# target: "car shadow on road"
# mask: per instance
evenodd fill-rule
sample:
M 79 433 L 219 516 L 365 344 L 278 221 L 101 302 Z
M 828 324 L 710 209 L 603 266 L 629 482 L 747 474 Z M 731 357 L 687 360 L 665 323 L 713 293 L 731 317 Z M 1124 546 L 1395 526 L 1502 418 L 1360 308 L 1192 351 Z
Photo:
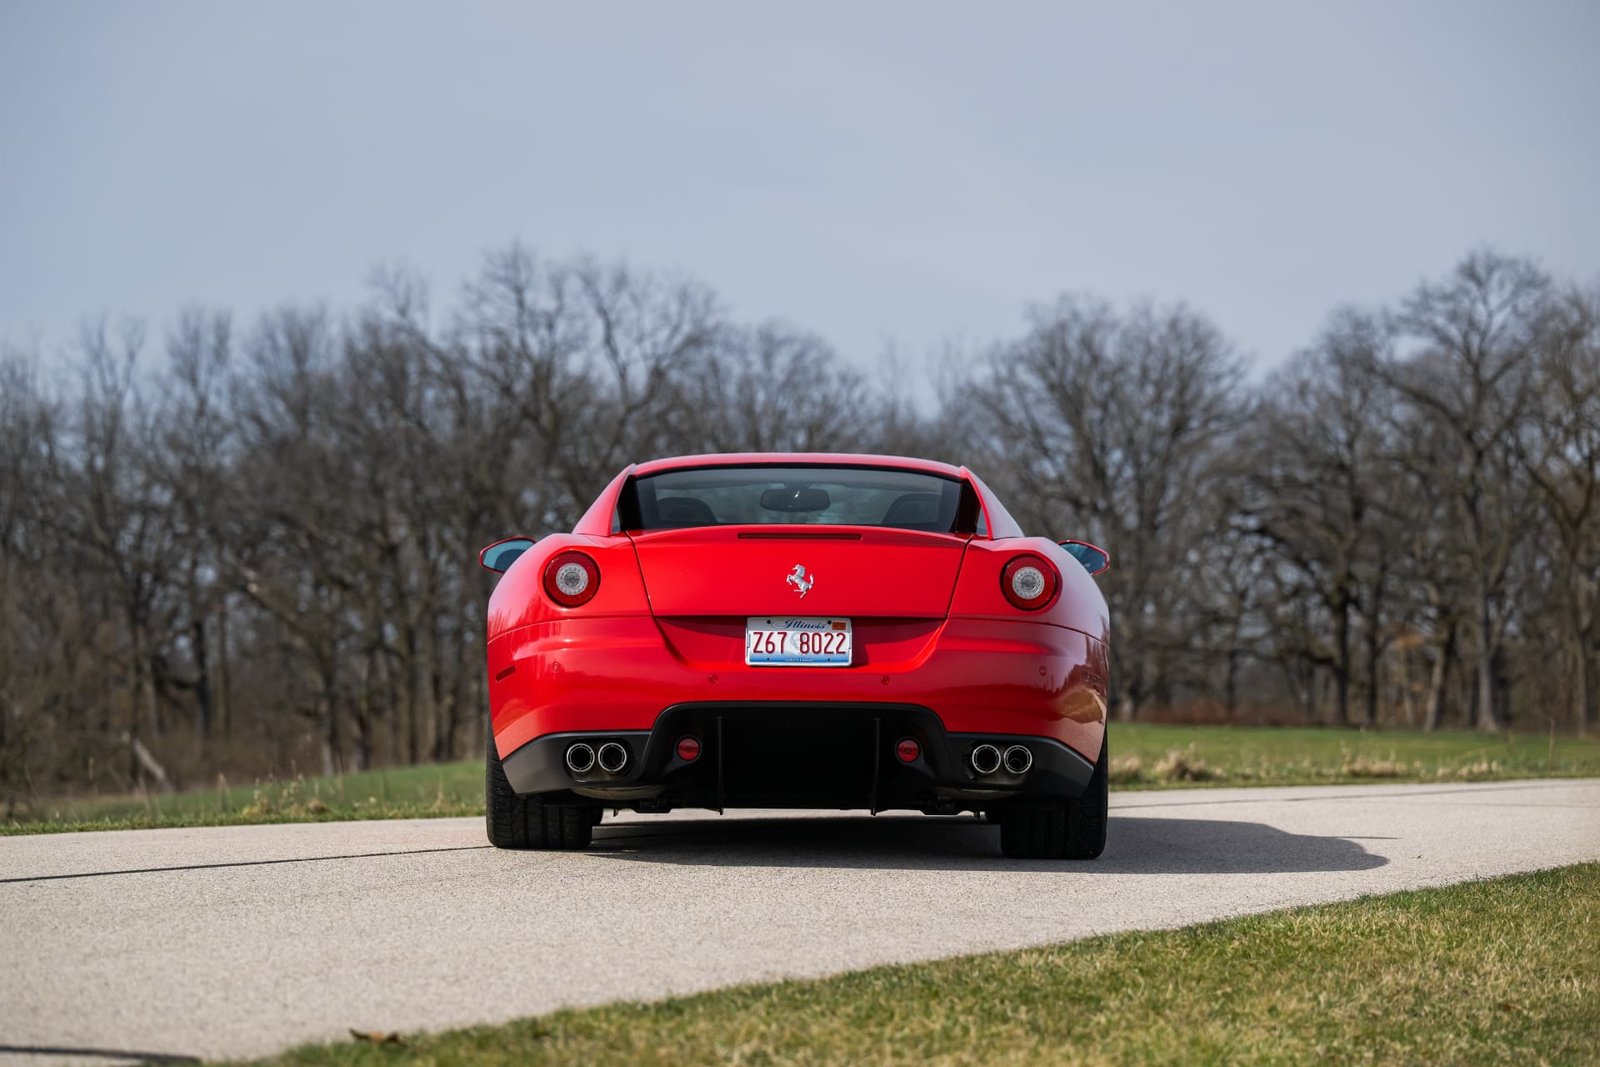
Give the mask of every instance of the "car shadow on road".
M 1112 814 L 1105 853 L 1095 862 L 1007 860 L 1000 854 L 999 828 L 972 817 L 880 816 L 874 818 L 734 816 L 718 820 L 663 820 L 602 826 L 596 832 L 592 851 L 598 856 L 623 861 L 681 865 L 996 871 L 1068 870 L 1089 874 L 1232 874 L 1347 871 L 1377 868 L 1389 862 L 1348 837 L 1296 835 L 1262 823 L 1178 818 L 1120 817 Z

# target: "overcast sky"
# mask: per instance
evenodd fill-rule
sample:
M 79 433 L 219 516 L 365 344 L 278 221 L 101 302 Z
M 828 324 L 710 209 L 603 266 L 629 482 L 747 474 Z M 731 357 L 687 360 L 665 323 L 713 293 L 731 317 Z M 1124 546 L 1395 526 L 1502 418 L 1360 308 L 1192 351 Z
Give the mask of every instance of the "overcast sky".
M 231 307 L 248 319 L 282 301 L 358 302 L 374 263 L 406 261 L 450 295 L 486 249 L 519 238 L 546 254 L 594 253 L 701 278 L 741 317 L 779 317 L 820 332 L 852 360 L 869 364 L 891 343 L 918 354 L 954 337 L 973 345 L 1018 332 L 1027 306 L 1067 290 L 1184 300 L 1212 315 L 1246 352 L 1268 365 L 1307 341 L 1334 304 L 1388 299 L 1485 242 L 1586 279 L 1600 273 L 1600 2 L 1266 2 L 1254 4 L 752 3 L 80 3 L 0 1 L 0 336 L 57 351 L 85 313 L 165 318 L 189 303 Z

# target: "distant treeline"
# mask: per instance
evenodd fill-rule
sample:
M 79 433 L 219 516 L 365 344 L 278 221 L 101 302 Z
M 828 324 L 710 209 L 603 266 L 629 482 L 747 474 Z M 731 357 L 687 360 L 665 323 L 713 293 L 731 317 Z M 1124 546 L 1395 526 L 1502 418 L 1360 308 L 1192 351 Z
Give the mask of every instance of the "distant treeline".
M 822 338 L 783 323 L 735 320 L 704 285 L 588 260 L 550 262 L 514 247 L 495 254 L 447 308 L 403 273 L 381 278 L 368 305 L 341 317 L 315 307 L 286 308 L 245 326 L 223 311 L 189 310 L 161 331 L 124 323 L 90 322 L 68 358 L 8 346 L 0 367 L 0 802 L 73 788 L 204 782 L 216 775 L 344 769 L 475 756 L 485 743 L 482 617 L 492 579 L 475 565 L 476 550 L 501 535 L 564 530 L 623 464 L 666 454 L 777 449 L 885 451 L 963 461 L 986 477 L 1030 532 L 1096 541 L 1116 557 L 1103 582 L 1114 612 L 1114 711 L 1125 718 L 1164 712 L 1222 718 L 1579 730 L 1594 726 L 1600 661 L 1600 286 L 1553 280 L 1529 262 L 1482 250 L 1387 307 L 1335 311 L 1321 334 L 1258 384 L 1218 326 L 1190 308 L 1069 296 L 1032 310 L 1020 337 L 947 364 L 932 408 L 844 363 Z

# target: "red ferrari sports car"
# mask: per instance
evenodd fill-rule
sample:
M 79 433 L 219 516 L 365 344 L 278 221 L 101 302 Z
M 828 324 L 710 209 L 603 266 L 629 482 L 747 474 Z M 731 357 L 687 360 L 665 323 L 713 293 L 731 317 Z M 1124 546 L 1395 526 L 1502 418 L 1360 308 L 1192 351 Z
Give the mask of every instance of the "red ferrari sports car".
M 486 762 L 487 836 L 498 848 L 585 848 L 604 807 L 663 813 L 675 807 L 801 807 L 983 814 L 998 823 L 1005 856 L 1094 859 L 1104 847 L 1107 813 L 1106 703 L 1109 625 L 1106 603 L 1091 576 L 1107 569 L 1107 553 L 1087 543 L 1027 537 L 988 487 L 967 468 L 894 456 L 775 453 L 692 456 L 632 465 L 614 478 L 569 534 L 502 540 L 481 551 L 482 566 L 503 574 L 488 604 L 487 649 L 491 729 Z

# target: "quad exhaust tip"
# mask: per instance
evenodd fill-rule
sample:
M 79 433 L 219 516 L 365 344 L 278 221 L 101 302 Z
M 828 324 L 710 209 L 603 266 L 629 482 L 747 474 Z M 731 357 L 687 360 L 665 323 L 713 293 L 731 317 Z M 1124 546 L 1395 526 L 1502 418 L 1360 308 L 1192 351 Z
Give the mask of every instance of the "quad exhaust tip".
M 998 746 L 990 743 L 983 743 L 974 747 L 969 754 L 969 762 L 974 772 L 981 776 L 993 775 L 1003 769 L 1008 775 L 1019 776 L 1026 774 L 1032 767 L 1033 757 L 1030 749 L 1026 745 L 1016 744 L 1006 747 L 1003 752 Z
M 969 758 L 973 770 L 980 775 L 987 775 L 992 774 L 1000 768 L 1002 758 L 1000 751 L 995 745 L 984 743 L 976 746 L 972 751 Z
M 1025 746 L 1018 744 L 1009 746 L 1004 752 L 1003 761 L 1006 770 L 1013 775 L 1023 775 L 1032 767 L 1033 758 L 1030 750 Z
M 565 754 L 565 762 L 570 772 L 582 775 L 592 769 L 596 761 L 596 753 L 592 746 L 582 741 L 569 746 Z
M 597 758 L 600 768 L 608 773 L 613 774 L 621 772 L 627 765 L 629 756 L 628 749 L 621 744 L 613 741 L 602 744 L 598 750 Z

